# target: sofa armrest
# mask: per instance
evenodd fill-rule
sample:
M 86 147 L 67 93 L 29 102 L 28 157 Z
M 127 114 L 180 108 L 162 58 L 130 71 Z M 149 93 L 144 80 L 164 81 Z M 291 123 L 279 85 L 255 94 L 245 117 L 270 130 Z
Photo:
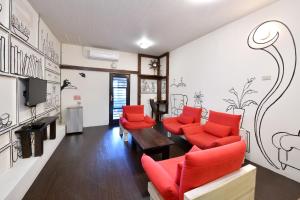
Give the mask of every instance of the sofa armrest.
M 169 118 L 165 118 L 161 121 L 164 123 L 168 123 L 177 122 L 179 118 L 180 117 L 167 117 Z
M 216 141 L 213 142 L 212 146 L 216 146 L 214 147 L 226 145 L 231 143 L 240 141 L 241 139 L 241 137 L 239 136 L 229 136 L 227 137 L 221 138 L 216 140 Z
M 145 122 L 155 125 L 156 124 L 155 120 L 150 117 L 146 115 L 144 118 Z
M 170 176 L 164 169 L 161 165 L 156 162 L 150 157 L 144 154 L 141 159 L 142 165 L 148 177 L 158 191 L 161 196 L 165 199 L 174 199 L 178 198 L 178 190 L 175 182 Z
M 127 119 L 123 117 L 120 117 L 119 121 L 122 126 L 123 126 L 128 123 Z

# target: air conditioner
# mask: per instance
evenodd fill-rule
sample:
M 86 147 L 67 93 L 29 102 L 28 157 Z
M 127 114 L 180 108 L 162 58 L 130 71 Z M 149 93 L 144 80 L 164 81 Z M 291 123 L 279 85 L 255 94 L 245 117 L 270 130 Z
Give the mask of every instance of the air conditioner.
M 85 56 L 90 59 L 104 60 L 113 61 L 118 61 L 119 59 L 119 52 L 110 50 L 87 47 L 85 47 L 84 46 L 83 51 L 84 56 Z

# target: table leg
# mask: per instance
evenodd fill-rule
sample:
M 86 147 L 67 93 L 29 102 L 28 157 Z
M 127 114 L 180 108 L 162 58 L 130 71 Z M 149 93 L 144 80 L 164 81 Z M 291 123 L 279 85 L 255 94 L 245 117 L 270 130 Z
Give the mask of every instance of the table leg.
M 22 154 L 22 158 L 28 158 L 32 156 L 31 144 L 31 140 L 30 133 L 25 133 L 27 134 L 21 134 L 20 136 L 21 150 Z
M 43 154 L 43 131 L 41 132 L 35 132 L 34 135 L 34 155 L 35 157 L 40 156 L 44 155 Z
M 56 121 L 55 121 L 51 123 L 50 126 L 50 138 L 51 140 L 56 138 Z
M 46 127 L 43 131 L 43 140 L 47 140 L 47 129 Z
M 167 146 L 163 148 L 162 151 L 162 160 L 169 159 L 169 156 L 170 148 L 171 147 Z

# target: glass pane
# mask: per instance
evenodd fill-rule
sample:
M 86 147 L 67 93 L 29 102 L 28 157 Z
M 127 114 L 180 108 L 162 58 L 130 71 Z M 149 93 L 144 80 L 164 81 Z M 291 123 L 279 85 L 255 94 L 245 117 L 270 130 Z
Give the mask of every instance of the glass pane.
M 119 87 L 127 87 L 127 78 L 115 77 L 113 77 L 113 86 L 114 88 Z
M 127 78 L 119 77 L 113 77 L 113 120 L 118 120 L 120 117 L 121 112 L 122 114 L 122 106 L 126 105 L 127 85 Z

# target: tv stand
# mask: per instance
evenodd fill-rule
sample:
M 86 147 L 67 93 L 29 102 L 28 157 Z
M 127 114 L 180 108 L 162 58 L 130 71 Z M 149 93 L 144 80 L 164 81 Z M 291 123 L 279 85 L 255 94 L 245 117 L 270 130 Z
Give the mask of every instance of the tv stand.
M 45 117 L 40 119 L 35 122 L 35 123 L 40 125 L 38 126 L 33 126 L 32 124 L 24 126 L 20 129 L 16 131 L 15 130 L 15 134 L 19 135 L 21 145 L 22 157 L 23 158 L 27 158 L 32 156 L 32 152 L 31 145 L 32 147 L 31 138 L 31 133 L 33 133 L 34 139 L 34 155 L 35 157 L 44 155 L 43 154 L 43 141 L 47 139 L 47 128 L 50 124 L 50 138 L 48 139 L 52 140 L 56 138 L 56 120 L 59 118 L 57 116 L 53 117 Z

